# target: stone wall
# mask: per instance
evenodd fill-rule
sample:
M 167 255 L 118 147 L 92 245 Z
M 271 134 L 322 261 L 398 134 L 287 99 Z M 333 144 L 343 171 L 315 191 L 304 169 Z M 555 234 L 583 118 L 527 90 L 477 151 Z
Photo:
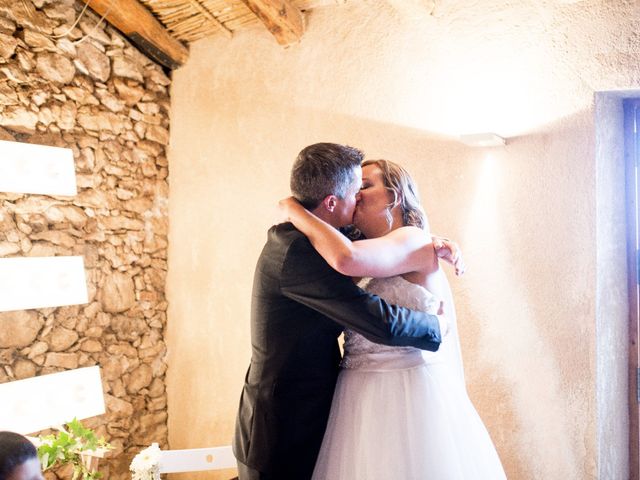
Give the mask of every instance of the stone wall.
M 72 148 L 75 160 L 79 194 L 73 198 L 0 193 L 0 256 L 82 255 L 85 262 L 90 302 L 86 305 L 1 313 L 0 323 L 0 383 L 85 366 L 101 365 L 107 409 L 106 415 L 87 421 L 116 448 L 100 466 L 106 477 L 113 480 L 129 478 L 128 465 L 133 454 L 154 441 L 166 446 L 167 424 L 165 383 L 166 355 L 164 336 L 166 321 L 165 281 L 167 264 L 168 166 L 165 151 L 169 136 L 169 79 L 162 69 L 132 47 L 124 37 L 88 10 L 73 28 L 84 3 L 71 0 L 0 0 L 0 139 Z

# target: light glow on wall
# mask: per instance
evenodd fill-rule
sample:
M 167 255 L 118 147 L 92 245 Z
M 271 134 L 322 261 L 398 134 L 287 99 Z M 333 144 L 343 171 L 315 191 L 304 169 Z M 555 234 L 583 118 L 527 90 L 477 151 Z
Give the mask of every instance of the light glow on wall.
M 105 413 L 105 406 L 99 366 L 94 366 L 72 370 L 0 384 L 0 429 L 26 434 L 35 433 L 48 428 L 59 426 L 76 418 L 80 420 Z
M 503 216 L 510 206 L 505 203 L 514 201 L 514 195 L 508 183 L 507 166 L 502 155 L 489 153 L 485 156 L 475 184 L 476 191 L 466 224 L 465 238 L 461 242 L 465 247 L 467 262 L 466 282 L 474 293 L 469 302 L 469 308 L 474 314 L 472 321 L 477 322 L 478 337 L 475 341 L 481 350 L 483 360 L 492 363 L 504 382 L 512 385 L 510 395 L 511 407 L 522 424 L 509 441 L 519 444 L 526 444 L 528 451 L 533 452 L 533 458 L 548 458 L 550 470 L 561 471 L 567 464 L 574 465 L 579 462 L 571 445 L 568 422 L 564 412 L 561 375 L 546 337 L 554 334 L 540 328 L 535 305 L 547 299 L 534 297 L 525 285 L 530 281 L 522 267 L 528 260 L 516 256 L 511 242 L 514 237 L 513 216 Z M 480 378 L 480 372 L 474 363 L 465 363 L 467 378 Z M 521 356 L 529 349 L 540 353 L 535 356 Z M 542 417 L 555 419 L 542 425 L 539 421 Z M 531 392 L 536 392 L 536 402 L 531 402 Z M 553 446 L 549 445 L 549 438 L 554 438 Z M 552 478 L 569 478 L 559 474 Z M 527 382 L 522 382 L 523 375 L 527 377 Z M 534 468 L 533 461 L 528 468 Z M 533 376 L 527 372 L 537 372 Z
M 491 235 L 492 231 L 494 236 L 497 225 L 498 201 L 498 192 L 501 172 L 498 167 L 498 163 L 494 155 L 490 153 L 485 154 L 482 166 L 476 181 L 476 193 L 474 199 L 468 224 L 474 235 Z
M 0 311 L 7 311 L 81 304 L 89 303 L 83 256 L 61 256 L 59 257 L 28 257 L 0 258 Z
M 387 81 L 379 81 L 385 85 L 396 85 L 395 89 L 384 91 L 392 97 L 377 108 L 386 114 L 381 120 L 391 123 L 397 123 L 428 132 L 454 137 L 477 132 L 495 132 L 507 138 L 529 134 L 549 124 L 570 116 L 587 107 L 576 90 L 561 91 L 566 87 L 559 82 L 559 78 L 574 75 L 562 62 L 558 64 L 549 48 L 549 35 L 544 30 L 544 26 L 532 24 L 526 35 L 512 37 L 508 26 L 499 25 L 500 34 L 480 37 L 484 32 L 472 29 L 461 31 L 456 35 L 447 34 L 437 38 L 439 48 L 427 47 L 433 39 L 427 31 L 415 30 L 414 35 L 415 45 L 424 45 L 429 54 L 410 50 L 397 53 L 398 59 L 390 58 L 378 73 Z M 376 118 L 376 111 L 362 115 Z M 523 15 L 522 22 L 527 23 L 532 20 Z M 402 98 L 392 96 L 396 92 L 402 92 Z M 389 103 L 390 113 L 383 109 Z M 430 54 L 428 61 L 419 60 Z M 537 9 L 533 4 L 529 8 Z
M 70 196 L 77 195 L 77 190 L 72 149 L 5 141 L 0 141 L 0 192 L 25 193 Z

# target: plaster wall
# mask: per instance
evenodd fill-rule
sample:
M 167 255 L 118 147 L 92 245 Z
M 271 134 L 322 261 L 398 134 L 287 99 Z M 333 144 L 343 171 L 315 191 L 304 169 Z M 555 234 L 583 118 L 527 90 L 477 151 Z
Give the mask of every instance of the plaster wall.
M 627 458 L 624 431 L 625 372 L 617 372 L 612 410 L 598 412 L 598 378 L 620 368 L 621 353 L 610 350 L 617 360 L 597 365 L 598 343 L 599 315 L 615 317 L 619 336 L 625 317 L 623 287 L 610 293 L 611 314 L 598 302 L 600 262 L 615 257 L 615 249 L 598 250 L 605 222 L 597 217 L 622 206 L 614 198 L 620 175 L 606 175 L 608 156 L 597 153 L 594 91 L 638 87 L 638 11 L 632 2 L 435 2 L 412 0 L 351 1 L 342 6 L 315 9 L 307 16 L 307 30 L 301 42 L 284 50 L 261 28 L 237 34 L 231 39 L 213 37 L 193 44 L 188 65 L 175 72 L 172 90 L 169 270 L 168 383 L 170 447 L 181 448 L 230 444 L 241 386 L 249 359 L 249 313 L 253 268 L 275 215 L 276 200 L 288 194 L 288 172 L 298 150 L 313 142 L 331 141 L 359 146 L 369 158 L 384 157 L 403 163 L 417 179 L 433 231 L 455 238 L 465 253 L 469 273 L 460 279 L 450 277 L 456 298 L 468 391 L 497 446 L 510 479 L 551 479 L 625 478 Z M 488 131 L 509 137 L 507 147 L 486 150 L 462 146 L 453 136 Z M 606 272 L 609 285 L 625 285 L 624 269 L 617 264 Z M 189 475 L 193 479 L 230 478 L 229 472 Z M 609 247 L 619 240 L 618 227 L 605 237 Z M 602 192 L 610 196 L 605 209 L 597 210 Z M 615 432 L 599 428 L 604 415 Z M 599 446 L 603 438 L 613 441 L 605 450 Z

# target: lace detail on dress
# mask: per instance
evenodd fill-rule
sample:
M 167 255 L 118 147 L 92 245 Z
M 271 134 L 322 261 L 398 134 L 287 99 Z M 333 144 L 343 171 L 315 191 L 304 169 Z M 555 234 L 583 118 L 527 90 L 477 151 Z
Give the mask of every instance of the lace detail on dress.
M 371 342 L 363 336 L 347 328 L 344 333 L 344 356 L 340 367 L 352 369 L 362 369 L 382 362 L 396 364 L 394 357 L 403 358 L 410 361 L 414 355 L 414 362 L 422 361 L 421 350 L 411 347 L 392 347 Z M 379 296 L 390 303 L 416 310 L 428 312 L 435 314 L 439 307 L 440 303 L 437 297 L 421 286 L 410 282 L 399 276 L 384 278 L 366 278 L 360 281 L 358 285 L 368 292 Z M 416 366 L 412 364 L 408 366 Z

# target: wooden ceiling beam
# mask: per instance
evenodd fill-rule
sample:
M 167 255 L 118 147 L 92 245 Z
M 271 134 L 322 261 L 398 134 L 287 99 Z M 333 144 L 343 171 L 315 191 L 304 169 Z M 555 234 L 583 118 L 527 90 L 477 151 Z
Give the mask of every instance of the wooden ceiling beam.
M 141 50 L 147 55 L 166 67 L 174 69 L 184 64 L 188 58 L 188 49 L 170 34 L 154 16 L 137 0 L 81 0 L 101 16 L 105 16 L 106 20 L 119 30 Z
M 301 11 L 288 0 L 241 0 L 263 23 L 274 36 L 280 45 L 288 45 L 299 42 L 304 32 L 304 19 Z

